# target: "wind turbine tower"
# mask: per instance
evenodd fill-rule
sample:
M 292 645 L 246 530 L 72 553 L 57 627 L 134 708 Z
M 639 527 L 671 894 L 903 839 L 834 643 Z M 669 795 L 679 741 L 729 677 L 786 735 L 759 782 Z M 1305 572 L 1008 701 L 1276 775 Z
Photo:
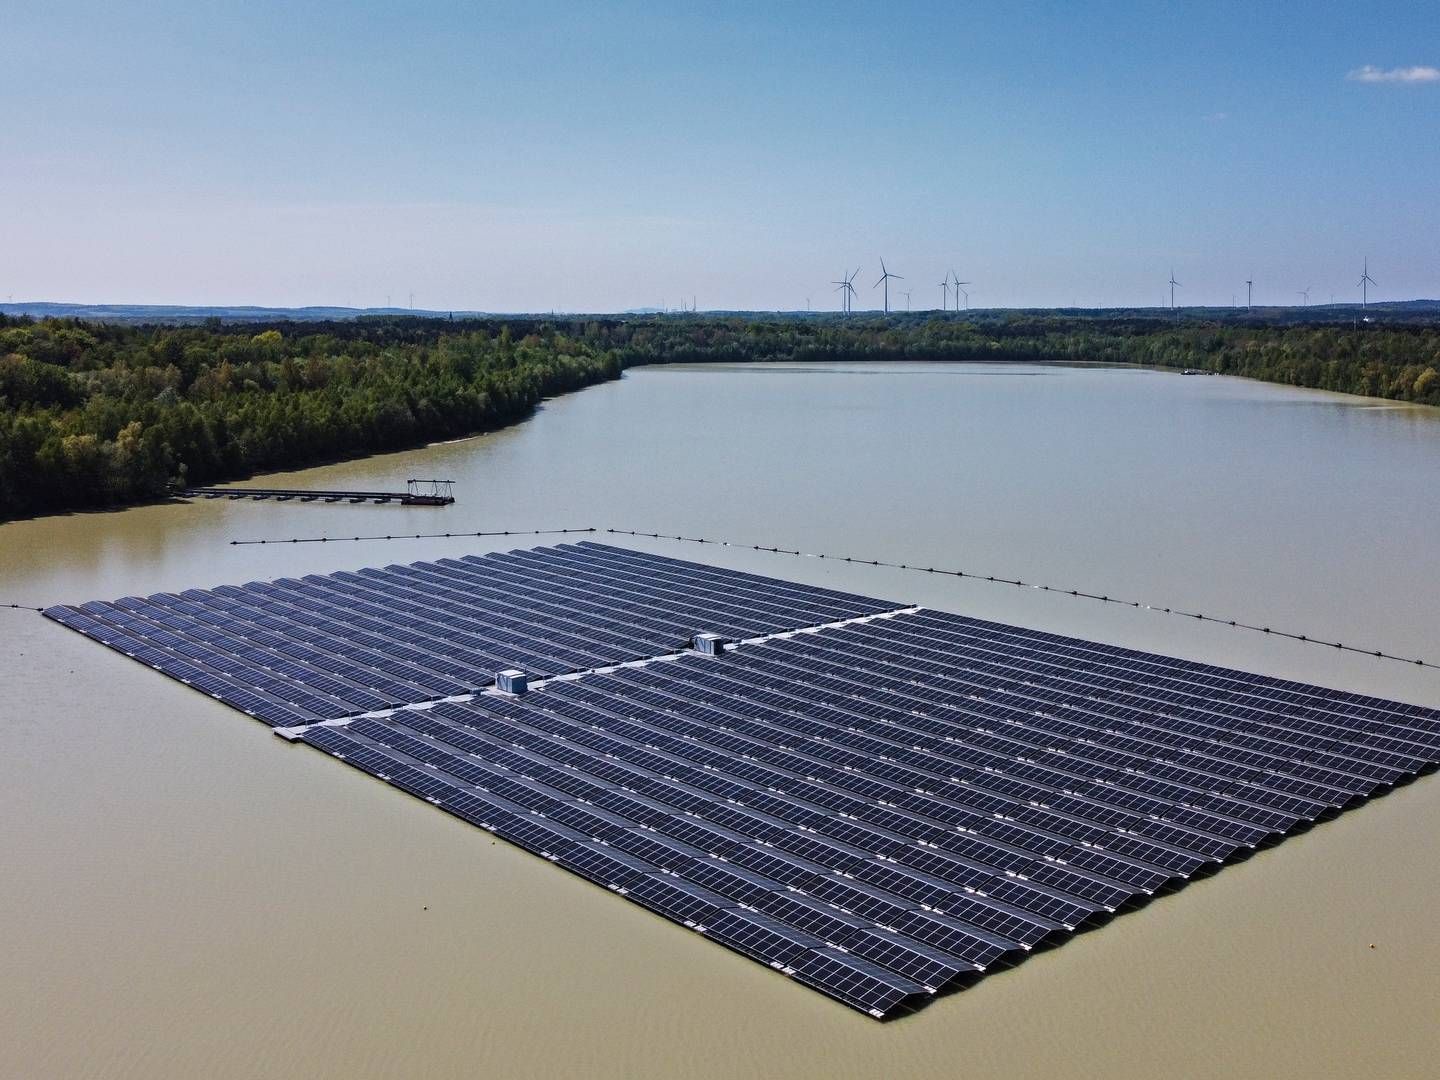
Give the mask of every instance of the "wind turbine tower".
M 906 297 L 906 310 L 908 313 L 911 309 L 911 290 L 905 290 L 901 293 Z
M 1253 279 L 1246 279 L 1247 291 L 1247 311 L 1251 310 L 1252 296 Z
M 961 309 L 961 294 L 963 291 L 962 286 L 970 284 L 971 282 L 958 280 L 958 276 L 952 268 L 951 271 L 955 292 L 956 309 L 958 313 Z M 966 294 L 967 298 L 967 309 L 968 307 L 968 294 Z
M 1168 282 L 1170 290 L 1170 307 L 1175 310 L 1175 288 L 1182 287 L 1179 282 L 1175 280 L 1172 269 Z
M 1364 262 L 1362 270 L 1362 277 L 1358 283 L 1362 289 L 1362 309 L 1368 305 L 1368 284 L 1377 284 L 1374 280 L 1368 273 L 1368 256 Z
M 883 284 L 885 286 L 884 297 L 884 309 L 886 314 L 889 314 L 888 299 L 888 282 L 890 279 L 903 280 L 903 276 L 893 274 L 889 272 L 884 263 L 882 257 L 882 277 L 871 288 L 879 287 Z

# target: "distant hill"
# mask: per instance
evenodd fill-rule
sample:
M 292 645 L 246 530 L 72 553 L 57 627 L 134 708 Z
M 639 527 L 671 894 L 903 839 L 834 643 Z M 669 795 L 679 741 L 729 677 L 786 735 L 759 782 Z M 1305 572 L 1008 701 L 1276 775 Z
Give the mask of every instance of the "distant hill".
M 220 306 L 93 304 L 35 301 L 37 302 L 0 303 L 0 314 L 29 316 L 36 318 L 74 318 L 98 321 L 176 323 L 198 322 L 217 318 L 227 323 L 289 321 L 338 321 L 373 316 L 439 318 L 480 316 L 486 313 L 468 311 L 464 312 L 432 311 L 389 307 L 367 308 L 312 306 L 293 308 L 244 305 Z
M 821 311 L 737 311 L 667 312 L 642 306 L 619 313 L 502 313 L 467 310 L 441 311 L 388 307 L 311 306 L 290 308 L 247 305 L 210 306 L 98 304 L 38 301 L 0 303 L 0 315 L 38 318 L 70 318 L 99 322 L 173 324 L 194 324 L 214 320 L 229 324 L 293 322 L 341 322 L 371 318 L 404 319 L 618 319 L 652 318 L 702 320 L 709 318 L 845 320 L 853 322 L 881 319 L 907 325 L 935 318 L 984 324 L 1021 317 L 1054 316 L 1083 319 L 1149 321 L 1194 320 L 1255 325 L 1326 325 L 1349 324 L 1362 315 L 1389 323 L 1427 324 L 1440 319 L 1440 299 L 1417 299 L 1372 303 L 1363 309 L 1359 303 L 1317 304 L 1308 306 L 1182 307 L 1174 310 L 1154 307 L 1112 308 L 975 308 L 960 313 L 919 310 L 908 312 L 857 311 L 850 315 Z

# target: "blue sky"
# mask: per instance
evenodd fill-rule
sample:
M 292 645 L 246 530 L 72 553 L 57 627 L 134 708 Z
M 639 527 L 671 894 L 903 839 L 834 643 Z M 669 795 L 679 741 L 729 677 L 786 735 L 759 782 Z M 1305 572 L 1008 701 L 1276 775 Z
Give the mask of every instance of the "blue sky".
M 8 0 L 1 7 L 0 298 L 144 303 L 393 304 L 493 310 L 615 310 L 697 297 L 701 308 L 834 307 L 830 279 L 861 265 L 861 306 L 880 304 L 873 282 L 882 255 L 918 307 L 938 304 L 940 277 L 953 266 L 972 286 L 974 305 L 1158 304 L 1173 264 L 1181 303 L 1228 303 L 1254 277 L 1257 302 L 1352 299 L 1365 255 L 1383 299 L 1440 295 L 1440 4 L 1392 3 L 679 3 L 78 3 Z

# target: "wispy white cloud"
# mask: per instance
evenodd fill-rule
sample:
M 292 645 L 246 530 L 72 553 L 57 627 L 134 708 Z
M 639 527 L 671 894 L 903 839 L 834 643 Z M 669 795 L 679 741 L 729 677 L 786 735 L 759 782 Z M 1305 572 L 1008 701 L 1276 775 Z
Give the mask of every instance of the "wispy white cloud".
M 1229 113 L 1225 111 L 1217 111 L 1205 115 L 1204 120 L 1210 123 L 1223 123 L 1229 119 Z
M 1348 80 L 1366 83 L 1423 83 L 1440 82 L 1440 68 L 1432 66 L 1415 66 L 1384 69 L 1371 65 L 1365 65 L 1349 72 L 1346 77 Z

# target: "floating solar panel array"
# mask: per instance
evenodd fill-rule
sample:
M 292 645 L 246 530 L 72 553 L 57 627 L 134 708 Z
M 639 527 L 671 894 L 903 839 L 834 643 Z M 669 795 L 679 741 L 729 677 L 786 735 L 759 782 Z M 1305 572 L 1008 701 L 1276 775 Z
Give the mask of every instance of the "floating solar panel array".
M 216 663 L 187 651 L 197 627 L 227 626 L 225 675 L 310 718 L 289 734 L 870 1015 L 889 1016 L 1292 830 L 1440 763 L 1440 711 L 852 596 L 591 544 L 189 595 L 178 598 L 208 613 L 207 596 L 243 600 L 245 610 L 174 624 L 175 597 L 47 612 L 146 661 Z M 394 655 L 347 615 L 331 618 L 322 647 L 312 637 L 317 600 L 368 617 L 377 579 L 411 592 L 469 596 L 468 652 L 441 654 L 472 669 L 442 690 L 471 687 L 498 664 L 521 666 L 541 680 L 525 695 L 480 693 L 321 724 L 313 696 L 355 701 L 305 676 L 292 693 L 281 669 L 248 667 L 256 647 L 321 673 L 321 654 L 401 677 L 378 663 Z M 745 640 L 714 657 L 672 647 L 701 628 Z M 403 646 L 428 677 L 434 643 L 463 640 L 432 632 Z M 472 592 L 495 571 L 512 575 L 493 598 Z M 668 656 L 614 666 L 647 646 Z M 435 688 L 415 675 L 391 691 Z M 525 581 L 524 605 L 508 605 Z

